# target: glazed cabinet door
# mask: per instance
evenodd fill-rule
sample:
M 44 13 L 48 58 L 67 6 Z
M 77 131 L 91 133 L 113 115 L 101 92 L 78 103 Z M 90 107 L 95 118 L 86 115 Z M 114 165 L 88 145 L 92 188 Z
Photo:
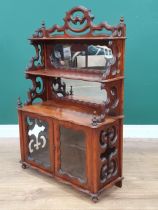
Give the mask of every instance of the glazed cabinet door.
M 29 113 L 23 113 L 23 123 L 24 143 L 23 141 L 24 147 L 24 161 L 32 166 L 45 171 L 48 172 L 54 172 L 54 155 L 53 130 L 52 120 L 48 118 L 46 118 Z
M 90 136 L 91 132 L 82 126 L 76 125 L 69 123 L 65 123 L 61 122 L 63 123 L 55 123 L 56 134 L 55 139 L 56 143 L 56 176 L 60 177 L 60 178 L 78 186 L 82 186 L 82 188 L 89 188 L 90 176 L 90 151 L 89 144 L 91 140 Z

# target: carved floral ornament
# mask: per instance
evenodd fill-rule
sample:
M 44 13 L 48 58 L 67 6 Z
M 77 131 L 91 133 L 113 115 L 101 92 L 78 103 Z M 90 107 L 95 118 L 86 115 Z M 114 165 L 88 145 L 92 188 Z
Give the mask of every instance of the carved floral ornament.
M 106 34 L 105 32 L 104 36 L 111 37 L 125 37 L 125 33 L 126 27 L 124 23 L 124 19 L 122 16 L 120 19 L 120 23 L 116 26 L 112 26 L 108 24 L 105 22 L 99 23 L 101 24 L 96 25 L 93 23 L 94 17 L 87 8 L 80 6 L 74 8 L 67 12 L 66 13 L 66 17 L 62 20 L 64 20 L 64 25 L 60 27 L 59 25 L 55 25 L 52 27 L 48 29 L 45 28 L 45 24 L 43 21 L 42 26 L 42 27 L 37 30 L 33 36 L 33 38 L 50 38 L 56 35 L 60 35 L 61 38 L 61 35 L 57 33 L 63 33 L 63 37 L 70 37 L 75 36 L 75 33 L 81 36 L 85 35 L 90 36 L 95 36 L 95 32 L 97 31 L 101 31 L 105 29 L 108 33 Z M 110 31 L 110 36 L 109 34 Z M 99 34 L 102 35 L 104 34 Z

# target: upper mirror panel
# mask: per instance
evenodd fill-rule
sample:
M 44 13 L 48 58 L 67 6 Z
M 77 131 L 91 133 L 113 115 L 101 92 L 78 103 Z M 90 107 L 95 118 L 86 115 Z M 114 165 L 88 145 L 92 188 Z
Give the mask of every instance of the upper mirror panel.
M 48 55 L 49 53 L 49 65 L 53 68 L 75 69 L 81 69 L 86 71 L 91 70 L 96 70 L 106 72 L 110 71 L 111 68 L 115 69 L 115 71 L 118 71 L 118 61 L 119 53 L 117 50 L 113 49 L 112 43 L 111 41 L 111 46 L 103 45 L 98 45 L 88 44 L 90 45 L 84 44 L 55 44 L 51 46 L 49 46 Z

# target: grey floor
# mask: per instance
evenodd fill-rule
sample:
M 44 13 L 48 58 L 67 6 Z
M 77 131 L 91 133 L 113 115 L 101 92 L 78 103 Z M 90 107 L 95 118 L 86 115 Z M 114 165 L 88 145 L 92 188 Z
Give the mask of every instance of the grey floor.
M 114 187 L 105 191 L 101 196 L 100 201 L 96 204 L 92 203 L 88 196 L 73 189 L 69 186 L 59 183 L 53 179 L 44 175 L 42 175 L 36 171 L 31 169 L 23 170 L 19 163 L 20 156 L 19 155 L 19 144 L 18 139 L 0 139 L 0 153 L 1 157 L 0 172 L 0 210 L 84 210 L 135 210 L 158 210 L 158 140 L 146 139 L 129 139 L 124 141 L 124 176 L 123 187 L 121 188 Z

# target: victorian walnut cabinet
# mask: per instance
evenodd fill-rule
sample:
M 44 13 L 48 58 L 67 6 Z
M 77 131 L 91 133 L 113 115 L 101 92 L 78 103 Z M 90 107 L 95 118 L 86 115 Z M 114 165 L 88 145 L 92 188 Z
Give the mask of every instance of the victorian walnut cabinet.
M 46 29 L 44 21 L 41 26 L 30 39 L 31 44 L 35 50 L 35 55 L 32 59 L 25 73 L 27 79 L 32 80 L 32 87 L 28 92 L 28 98 L 24 105 L 21 102 L 20 98 L 18 98 L 18 110 L 20 133 L 21 163 L 23 169 L 30 167 L 34 168 L 55 178 L 60 181 L 71 185 L 77 189 L 90 195 L 93 201 L 96 202 L 101 192 L 105 189 L 114 185 L 122 187 L 122 156 L 123 134 L 123 107 L 124 85 L 124 61 L 125 35 L 126 27 L 122 17 L 118 26 L 111 26 L 104 22 L 97 25 L 93 23 L 94 18 L 88 9 L 80 6 L 72 9 L 66 13 L 63 26 L 54 25 L 53 27 Z M 103 100 L 97 98 L 99 94 L 94 91 L 96 86 L 103 95 Z M 84 82 L 87 84 L 78 86 Z M 80 93 L 76 95 L 76 90 Z M 98 85 L 90 85 L 94 83 Z

